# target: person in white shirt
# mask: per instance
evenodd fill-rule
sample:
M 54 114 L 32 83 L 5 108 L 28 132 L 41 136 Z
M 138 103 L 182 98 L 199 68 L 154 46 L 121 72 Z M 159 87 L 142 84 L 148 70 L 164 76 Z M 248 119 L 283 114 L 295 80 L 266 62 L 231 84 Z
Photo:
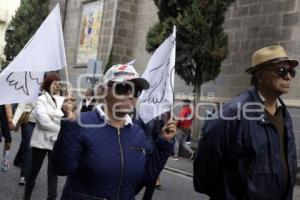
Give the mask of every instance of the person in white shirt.
M 44 160 L 47 153 L 48 155 L 48 200 L 55 200 L 57 196 L 57 183 L 58 179 L 56 174 L 53 171 L 52 152 L 53 146 L 57 138 L 60 128 L 61 119 L 64 115 L 61 108 L 63 102 L 62 97 L 55 95 L 60 93 L 60 79 L 57 73 L 51 73 L 46 75 L 44 79 L 42 87 L 43 91 L 41 96 L 37 100 L 35 108 L 33 112 L 36 120 L 36 125 L 32 134 L 31 142 L 30 143 L 32 155 L 32 164 L 30 172 L 26 182 L 24 195 L 23 200 L 30 200 L 37 176 L 40 170 Z

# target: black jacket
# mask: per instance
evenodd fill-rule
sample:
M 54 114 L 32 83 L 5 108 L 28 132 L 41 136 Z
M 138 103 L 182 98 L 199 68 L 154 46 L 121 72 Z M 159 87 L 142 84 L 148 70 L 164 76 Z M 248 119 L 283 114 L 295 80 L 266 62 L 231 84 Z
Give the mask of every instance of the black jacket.
M 88 106 L 86 104 L 86 99 L 83 99 L 82 102 L 82 106 L 80 112 L 85 112 L 92 111 L 95 106 L 96 102 L 97 104 L 96 99 L 93 98 Z
M 262 200 L 290 200 L 293 196 L 293 189 L 295 182 L 297 163 L 294 136 L 291 117 L 283 103 L 282 105 L 286 138 L 286 154 L 289 173 L 287 189 L 284 192 L 284 165 L 280 155 L 279 135 L 275 126 L 266 119 L 264 109 L 254 111 L 245 113 L 245 108 L 250 109 L 257 109 L 259 105 L 253 105 L 253 103 L 262 103 L 255 88 L 250 89 L 223 106 L 219 113 L 222 114 L 223 118 L 219 117 L 207 123 L 204 128 L 202 137 L 199 141 L 197 155 L 194 164 L 194 186 L 196 191 L 209 195 L 212 200 L 216 199 L 237 200 L 241 199 Z M 240 119 L 233 119 L 235 117 Z

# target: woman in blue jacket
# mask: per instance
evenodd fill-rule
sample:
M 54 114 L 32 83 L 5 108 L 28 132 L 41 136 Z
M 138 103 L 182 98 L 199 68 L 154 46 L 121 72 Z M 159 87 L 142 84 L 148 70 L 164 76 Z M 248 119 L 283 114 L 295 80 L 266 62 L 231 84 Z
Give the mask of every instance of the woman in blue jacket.
M 133 200 L 137 192 L 145 185 L 152 185 L 163 168 L 173 148 L 173 138 L 176 131 L 176 124 L 172 121 L 168 122 L 162 129 L 160 136 L 155 142 L 156 148 L 151 147 L 142 128 L 137 123 L 133 123 L 128 114 L 132 110 L 141 91 L 149 88 L 149 84 L 145 79 L 139 78 L 137 73 L 132 65 L 114 65 L 104 76 L 105 81 L 106 105 L 99 105 L 95 111 L 83 113 L 78 118 L 74 109 L 74 103 L 69 100 L 64 103 L 63 109 L 70 121 L 62 121 L 60 133 L 54 147 L 54 167 L 57 174 L 62 175 L 68 175 L 67 181 L 63 191 L 62 200 L 93 200 L 97 199 L 120 200 Z

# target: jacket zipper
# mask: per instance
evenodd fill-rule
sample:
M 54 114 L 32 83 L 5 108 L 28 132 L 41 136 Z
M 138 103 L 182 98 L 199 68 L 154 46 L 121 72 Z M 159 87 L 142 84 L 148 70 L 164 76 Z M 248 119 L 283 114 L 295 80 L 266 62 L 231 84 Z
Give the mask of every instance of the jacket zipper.
M 121 143 L 120 133 L 120 129 L 118 129 L 118 141 L 120 149 L 121 159 L 121 177 L 119 185 L 117 199 L 119 200 L 120 198 L 121 188 L 123 180 L 124 172 L 124 162 L 123 151 Z

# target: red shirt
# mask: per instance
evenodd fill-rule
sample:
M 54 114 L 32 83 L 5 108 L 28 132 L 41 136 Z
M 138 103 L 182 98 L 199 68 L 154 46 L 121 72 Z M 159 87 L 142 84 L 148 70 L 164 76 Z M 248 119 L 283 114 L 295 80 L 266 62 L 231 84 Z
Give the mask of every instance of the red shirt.
M 191 128 L 192 122 L 192 118 L 191 113 L 192 115 L 191 108 L 188 106 L 183 106 L 183 107 L 180 112 L 179 115 L 179 120 L 177 124 L 178 127 L 187 128 Z

